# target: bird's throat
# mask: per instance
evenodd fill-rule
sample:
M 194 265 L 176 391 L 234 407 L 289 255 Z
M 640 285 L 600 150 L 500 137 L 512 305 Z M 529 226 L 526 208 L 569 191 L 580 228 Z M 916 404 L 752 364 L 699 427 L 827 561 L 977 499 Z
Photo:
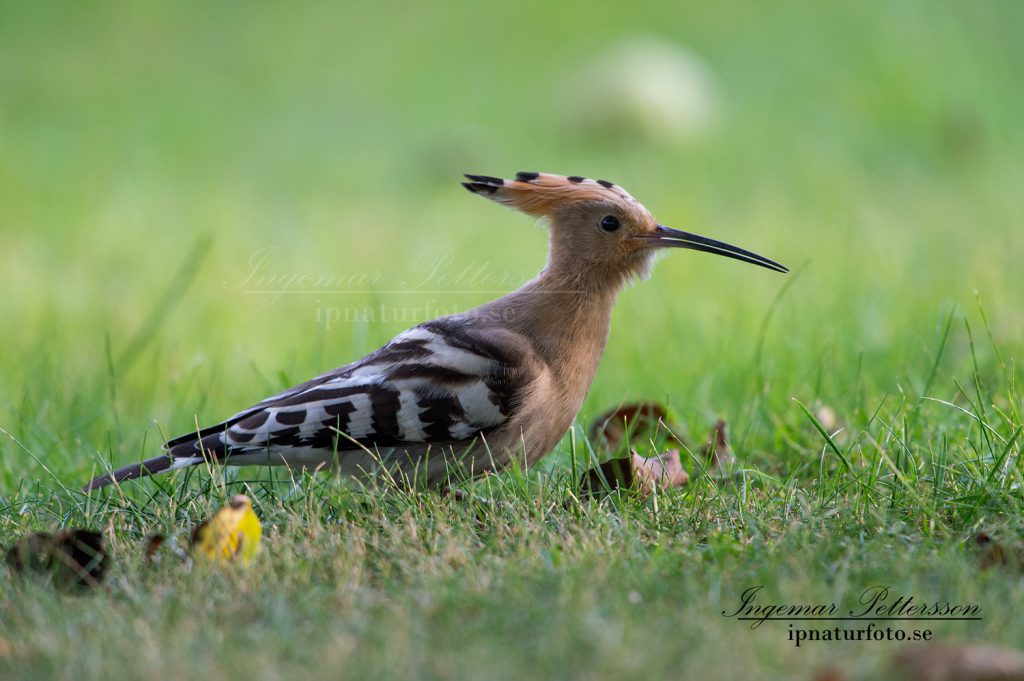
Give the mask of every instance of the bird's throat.
M 491 304 L 499 314 L 503 315 L 508 325 L 528 338 L 566 389 L 581 400 L 589 386 L 604 350 L 610 329 L 611 312 L 619 291 L 619 286 L 588 286 L 577 277 L 560 276 L 558 272 L 545 271 L 518 290 Z

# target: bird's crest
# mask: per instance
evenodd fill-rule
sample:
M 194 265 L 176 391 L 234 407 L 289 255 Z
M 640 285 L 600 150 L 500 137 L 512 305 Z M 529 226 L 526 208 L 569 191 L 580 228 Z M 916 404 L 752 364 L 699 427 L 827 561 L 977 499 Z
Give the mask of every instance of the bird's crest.
M 464 175 L 470 181 L 462 183 L 466 189 L 536 217 L 549 216 L 555 209 L 568 203 L 579 201 L 624 201 L 636 203 L 632 196 L 622 188 L 607 180 L 594 180 L 578 176 L 566 176 L 544 173 L 520 171 L 513 180 L 489 176 L 469 174 Z

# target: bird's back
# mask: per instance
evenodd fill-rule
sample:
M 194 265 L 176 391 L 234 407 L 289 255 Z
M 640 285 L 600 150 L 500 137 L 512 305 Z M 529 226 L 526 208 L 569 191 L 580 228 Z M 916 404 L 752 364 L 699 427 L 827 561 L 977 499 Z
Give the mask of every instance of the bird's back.
M 454 316 L 427 322 L 402 333 L 382 348 L 359 360 L 268 398 L 221 423 L 168 441 L 164 448 L 175 462 L 231 459 L 231 464 L 281 464 L 311 466 L 336 463 L 354 476 L 368 473 L 380 463 L 397 463 L 406 476 L 426 475 L 432 481 L 442 478 L 457 458 L 467 474 L 477 474 L 503 465 L 523 435 L 507 435 L 519 420 L 518 416 L 546 370 L 528 339 L 472 316 Z M 409 475 L 409 460 L 425 464 L 419 472 Z M 425 456 L 432 456 L 428 471 Z

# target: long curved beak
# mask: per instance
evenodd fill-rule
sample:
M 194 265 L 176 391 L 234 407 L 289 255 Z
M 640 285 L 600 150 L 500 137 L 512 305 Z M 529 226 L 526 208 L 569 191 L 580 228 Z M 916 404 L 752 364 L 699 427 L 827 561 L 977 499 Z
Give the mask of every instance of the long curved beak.
M 651 241 L 653 246 L 683 248 L 717 254 L 760 266 L 782 273 L 789 272 L 788 268 L 767 258 L 754 253 L 723 242 L 661 225 L 657 225 L 654 232 L 635 237 Z

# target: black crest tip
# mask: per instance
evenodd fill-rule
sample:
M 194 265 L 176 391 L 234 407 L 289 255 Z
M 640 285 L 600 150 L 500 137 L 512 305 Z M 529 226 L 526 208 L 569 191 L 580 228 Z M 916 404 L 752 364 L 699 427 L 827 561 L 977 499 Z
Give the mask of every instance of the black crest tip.
M 574 183 L 580 183 L 587 179 L 581 176 L 569 176 L 566 178 L 569 182 Z
M 534 172 L 520 171 L 516 173 L 516 180 L 522 182 L 531 182 L 539 177 L 539 172 Z
M 613 188 L 615 186 L 612 182 L 605 180 L 596 180 L 597 183 L 606 188 L 609 189 Z
M 475 182 L 500 186 L 504 185 L 504 180 L 501 178 L 491 176 L 471 174 L 464 174 L 465 177 L 470 180 Z
M 492 195 L 497 191 L 498 187 L 488 184 L 476 182 L 472 182 L 470 183 L 461 183 L 463 187 L 464 187 L 469 191 L 476 194 L 481 193 L 488 195 Z

